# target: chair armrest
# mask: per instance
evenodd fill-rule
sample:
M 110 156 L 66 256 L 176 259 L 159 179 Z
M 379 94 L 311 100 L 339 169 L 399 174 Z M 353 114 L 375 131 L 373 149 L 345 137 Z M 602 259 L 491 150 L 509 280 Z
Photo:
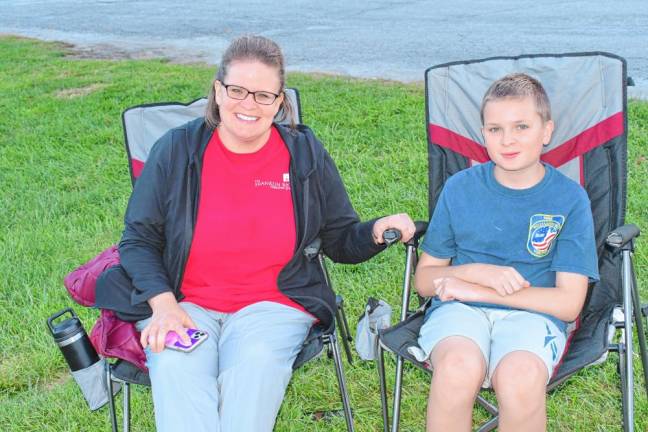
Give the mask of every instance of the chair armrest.
M 420 240 L 426 232 L 428 226 L 428 222 L 424 221 L 415 221 L 415 233 L 413 237 L 405 244 L 408 246 L 412 246 L 417 247 Z
M 617 228 L 609 233 L 606 238 L 606 243 L 610 246 L 616 248 L 622 248 L 627 244 L 640 235 L 640 230 L 636 225 L 632 224 L 627 224 Z
M 418 247 L 418 242 L 421 236 L 424 235 L 427 229 L 428 223 L 423 221 L 415 221 L 415 232 L 413 236 L 409 241 L 404 244 L 407 246 L 411 246 Z M 391 228 L 384 231 L 383 235 L 383 239 L 387 248 L 396 242 L 401 239 L 401 233 L 399 229 Z

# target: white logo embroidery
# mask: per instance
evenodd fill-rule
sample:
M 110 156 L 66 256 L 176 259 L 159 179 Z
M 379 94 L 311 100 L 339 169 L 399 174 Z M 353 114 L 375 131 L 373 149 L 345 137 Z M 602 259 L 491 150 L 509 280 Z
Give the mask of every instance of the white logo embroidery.
M 289 173 L 283 173 L 282 178 L 283 176 L 283 181 L 263 180 L 258 179 L 254 180 L 254 187 L 266 187 L 275 190 L 291 190 L 289 179 Z

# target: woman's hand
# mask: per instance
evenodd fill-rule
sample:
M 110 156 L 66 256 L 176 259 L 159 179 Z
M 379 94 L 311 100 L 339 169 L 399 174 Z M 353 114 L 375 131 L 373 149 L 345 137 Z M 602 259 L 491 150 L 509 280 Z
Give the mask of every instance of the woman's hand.
M 401 213 L 378 219 L 374 224 L 373 229 L 373 239 L 376 244 L 384 244 L 383 233 L 388 229 L 396 229 L 400 231 L 401 235 L 401 242 L 405 243 L 411 239 L 415 232 L 415 226 L 413 221 L 407 213 Z
M 171 292 L 166 292 L 153 297 L 148 301 L 153 311 L 150 323 L 144 329 L 141 333 L 140 342 L 145 349 L 148 345 L 153 352 L 160 353 L 165 347 L 165 339 L 168 332 L 175 331 L 179 336 L 184 344 L 188 345 L 190 342 L 185 330 L 187 328 L 195 328 L 196 326 L 188 314 L 180 306 Z

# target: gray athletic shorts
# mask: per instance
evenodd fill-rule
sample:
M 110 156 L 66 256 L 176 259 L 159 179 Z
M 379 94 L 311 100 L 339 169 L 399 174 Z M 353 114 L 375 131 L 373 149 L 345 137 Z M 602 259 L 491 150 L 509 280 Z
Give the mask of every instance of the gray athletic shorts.
M 488 371 L 483 384 L 484 388 L 490 387 L 490 380 L 498 364 L 505 355 L 514 351 L 528 351 L 538 356 L 546 365 L 549 379 L 560 361 L 566 342 L 566 335 L 549 319 L 542 315 L 526 311 L 472 306 L 456 302 L 451 302 L 442 305 L 426 314 L 426 319 L 420 330 L 418 341 L 419 347 L 410 347 L 409 351 L 420 361 L 429 361 L 429 356 L 436 345 L 445 338 L 453 336 L 463 336 L 475 342 L 479 347 L 485 359 Z

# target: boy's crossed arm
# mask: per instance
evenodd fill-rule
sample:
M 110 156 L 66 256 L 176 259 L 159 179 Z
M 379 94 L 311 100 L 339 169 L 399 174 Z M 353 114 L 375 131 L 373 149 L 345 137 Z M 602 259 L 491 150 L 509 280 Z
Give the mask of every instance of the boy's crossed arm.
M 493 289 L 501 296 L 513 293 L 522 289 L 530 286 L 529 282 L 524 279 L 513 267 L 509 267 L 477 263 L 454 266 L 450 266 L 450 259 L 441 259 L 433 257 L 426 253 L 422 253 L 416 273 L 416 284 L 419 294 L 426 296 L 431 296 L 437 294 L 431 282 L 446 277 L 454 277 L 464 281 L 484 286 Z M 422 289 L 427 291 L 424 293 L 420 290 Z
M 415 276 L 415 285 L 418 293 L 426 297 L 437 295 L 443 301 L 455 300 L 496 304 L 521 309 L 531 310 L 552 315 L 564 321 L 572 321 L 576 319 L 584 303 L 588 285 L 588 277 L 579 274 L 564 272 L 556 272 L 556 287 L 533 288 L 514 268 L 487 264 L 470 264 L 450 266 L 450 259 L 439 259 L 422 252 Z

